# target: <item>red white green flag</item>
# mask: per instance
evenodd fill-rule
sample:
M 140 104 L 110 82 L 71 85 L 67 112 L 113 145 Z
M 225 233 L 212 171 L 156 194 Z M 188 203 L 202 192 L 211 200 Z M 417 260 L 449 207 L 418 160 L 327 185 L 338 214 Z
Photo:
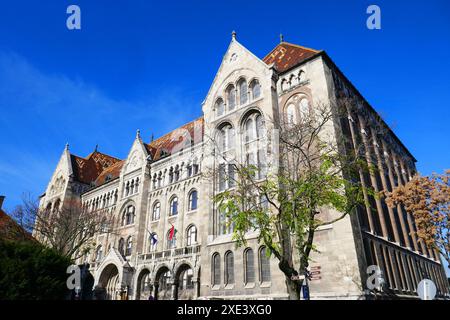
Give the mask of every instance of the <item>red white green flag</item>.
M 172 240 L 177 232 L 177 231 L 174 226 L 173 224 L 169 232 L 169 240 Z

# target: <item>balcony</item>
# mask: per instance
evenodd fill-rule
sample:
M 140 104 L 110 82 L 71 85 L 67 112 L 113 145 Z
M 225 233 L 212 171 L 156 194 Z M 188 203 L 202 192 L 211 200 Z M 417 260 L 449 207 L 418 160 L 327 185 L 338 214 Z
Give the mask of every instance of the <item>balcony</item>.
M 146 254 L 142 254 L 138 256 L 138 261 L 140 262 L 166 260 L 171 258 L 175 258 L 179 259 L 192 256 L 200 253 L 201 245 L 197 244 L 199 245 L 189 246 L 181 248 L 167 249 L 169 250 L 148 253 Z

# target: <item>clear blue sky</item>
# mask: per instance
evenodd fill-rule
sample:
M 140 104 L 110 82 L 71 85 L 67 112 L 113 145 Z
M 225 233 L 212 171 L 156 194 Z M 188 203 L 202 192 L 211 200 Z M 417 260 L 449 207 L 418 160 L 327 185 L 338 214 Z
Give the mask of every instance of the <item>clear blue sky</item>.
M 230 40 L 231 31 L 236 30 L 239 41 L 261 58 L 278 43 L 281 32 L 287 41 L 318 49 L 324 49 L 373 106 L 379 111 L 418 160 L 418 168 L 424 174 L 450 168 L 450 148 L 448 122 L 450 115 L 450 6 L 448 1 L 281 1 L 166 1 L 130 0 L 126 1 L 86 0 L 30 1 L 16 0 L 1 3 L 0 15 L 0 193 L 6 195 L 5 208 L 10 209 L 19 203 L 22 192 L 30 192 L 36 196 L 43 192 L 65 145 L 69 141 L 72 153 L 85 157 L 98 143 L 100 151 L 122 158 L 126 157 L 138 127 L 147 142 L 153 132 L 156 137 L 200 115 L 201 105 Z M 371 31 L 366 28 L 366 7 L 374 3 L 382 8 L 382 31 Z M 82 14 L 82 31 L 69 31 L 66 27 L 66 7 L 71 4 L 80 5 Z

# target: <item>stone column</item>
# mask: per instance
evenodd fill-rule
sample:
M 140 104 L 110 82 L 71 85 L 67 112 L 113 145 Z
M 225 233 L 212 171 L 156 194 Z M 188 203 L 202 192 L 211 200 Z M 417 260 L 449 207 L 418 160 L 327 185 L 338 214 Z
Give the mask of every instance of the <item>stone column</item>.
M 364 128 L 364 122 L 361 116 L 359 114 L 358 117 L 361 130 L 361 134 L 362 138 L 365 148 L 365 155 L 367 163 L 371 168 L 374 164 L 372 160 L 372 156 L 369 151 L 370 147 L 367 138 L 367 133 Z M 383 208 L 380 199 L 375 198 L 376 207 L 381 227 L 382 231 L 382 236 L 387 239 L 388 237 L 388 232 L 383 212 Z M 376 194 L 379 190 L 376 179 L 370 167 L 369 172 L 371 183 Z
M 377 160 L 380 177 L 382 184 L 383 189 L 386 191 L 390 191 L 388 187 L 386 178 L 385 173 L 385 169 L 384 165 L 383 160 L 380 153 L 380 146 L 378 145 L 376 135 L 373 129 L 371 131 L 372 133 L 372 137 L 374 141 L 374 148 Z M 400 237 L 398 232 L 398 228 L 393 210 L 391 207 L 387 206 L 390 220 L 393 231 L 394 237 L 396 243 L 400 244 Z
M 178 283 L 177 281 L 173 281 L 171 285 L 171 299 L 173 300 L 177 300 L 178 298 Z
M 374 224 L 372 216 L 372 212 L 369 206 L 368 205 L 369 201 L 368 196 L 366 189 L 367 185 L 362 171 L 360 168 L 358 171 L 361 183 L 363 187 L 363 195 L 365 204 L 366 212 L 369 224 L 369 228 L 371 233 L 374 233 L 375 227 L 374 229 Z M 356 131 L 354 125 L 354 120 L 349 113 L 348 118 L 352 141 L 353 144 L 356 157 L 358 157 L 358 150 L 357 152 L 358 141 L 356 137 Z

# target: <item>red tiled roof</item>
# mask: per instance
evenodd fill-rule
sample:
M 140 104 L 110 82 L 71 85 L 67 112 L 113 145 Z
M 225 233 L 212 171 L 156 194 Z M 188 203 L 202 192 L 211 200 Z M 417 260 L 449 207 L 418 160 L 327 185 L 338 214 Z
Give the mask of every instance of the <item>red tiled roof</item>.
M 85 158 L 80 157 L 75 155 L 71 155 L 72 166 L 75 177 L 75 179 L 83 183 L 89 184 L 97 179 L 98 176 L 107 168 L 121 160 L 102 153 L 94 151 Z
M 122 168 L 125 163 L 125 160 L 121 160 L 113 164 L 101 172 L 100 174 L 95 181 L 95 185 L 98 186 L 102 185 L 108 182 L 109 181 L 114 179 L 120 176 L 120 173 Z
M 204 120 L 203 116 L 182 126 L 163 136 L 153 141 L 148 144 L 144 144 L 152 158 L 155 161 L 160 159 L 166 155 L 170 155 L 174 152 L 179 151 L 182 147 L 180 143 L 184 140 L 188 143 L 188 146 L 195 145 L 203 140 L 204 126 Z
M 1 209 L 0 210 L 0 239 L 7 240 L 34 240 L 30 233 L 26 231 Z
M 266 64 L 270 64 L 274 63 L 276 68 L 279 72 L 283 72 L 287 70 L 296 65 L 302 61 L 315 55 L 321 51 L 313 49 L 308 48 L 285 42 L 281 42 L 267 55 L 262 59 Z

